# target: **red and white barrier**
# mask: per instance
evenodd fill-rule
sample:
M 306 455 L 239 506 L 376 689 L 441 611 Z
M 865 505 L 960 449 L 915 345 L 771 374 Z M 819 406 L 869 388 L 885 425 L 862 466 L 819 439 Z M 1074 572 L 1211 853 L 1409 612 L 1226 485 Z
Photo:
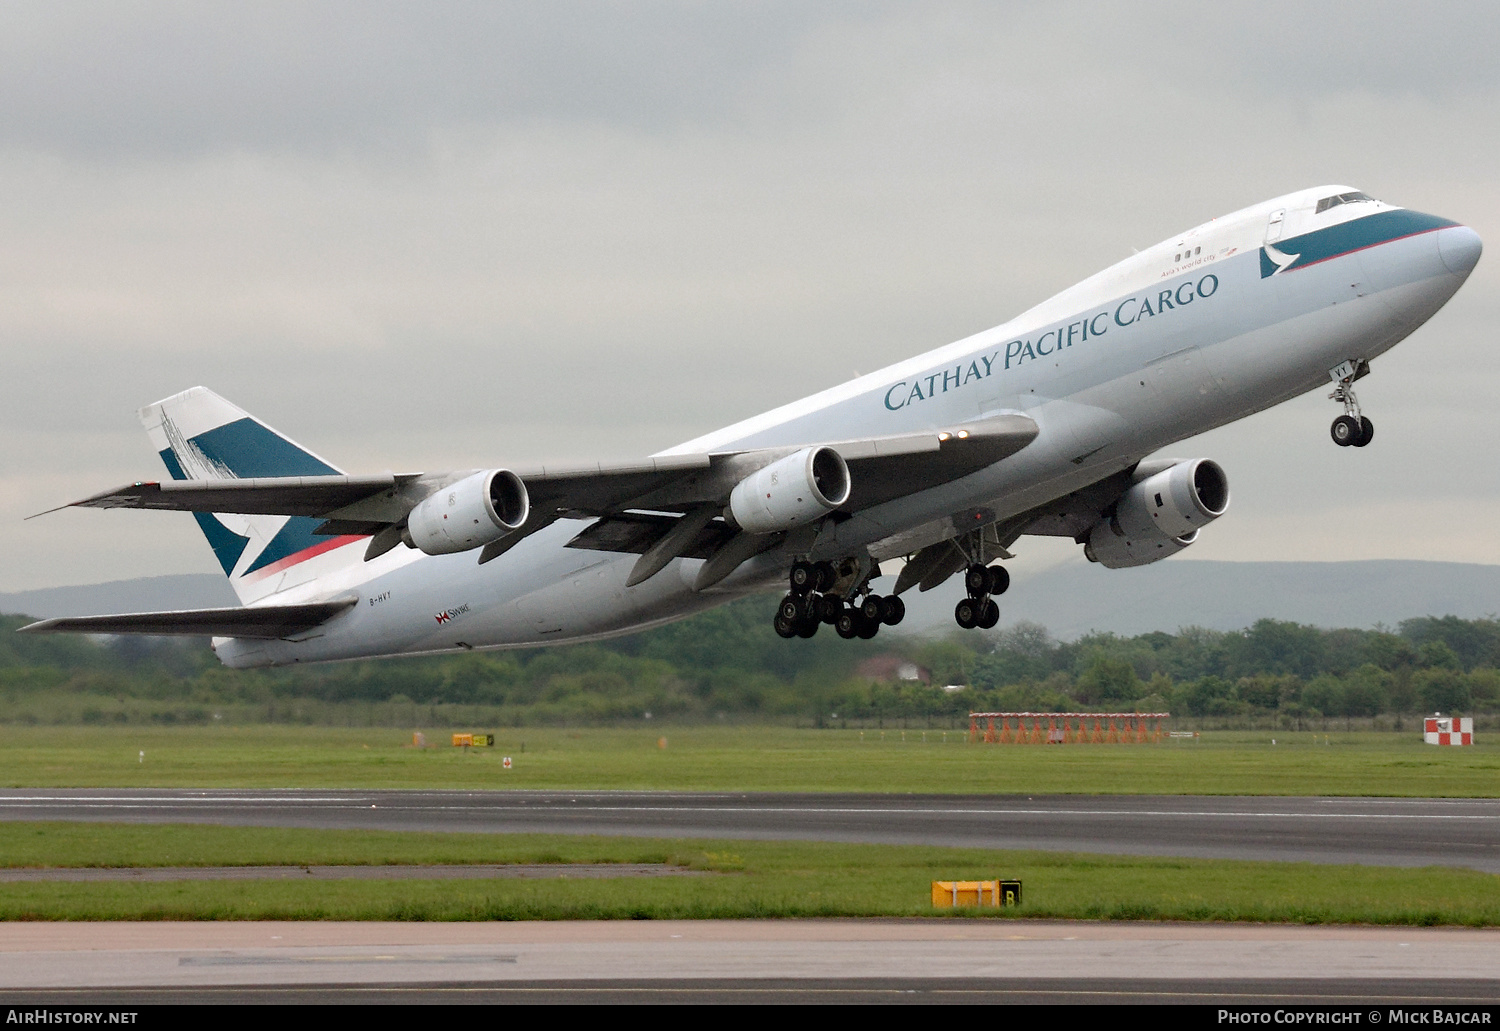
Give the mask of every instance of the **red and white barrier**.
M 1164 734 L 1160 722 L 1170 718 L 1170 713 L 971 712 L 970 742 L 1050 744 L 1089 743 L 1158 743 Z M 1000 720 L 1000 729 L 996 729 L 996 720 Z M 1016 724 L 1014 731 L 1010 728 L 1013 720 Z M 982 730 L 979 720 L 986 721 Z M 1107 731 L 1101 724 L 1108 722 Z
M 1469 717 L 1461 718 L 1434 716 L 1425 718 L 1424 739 L 1426 744 L 1449 746 L 1471 745 L 1473 741 L 1473 720 Z

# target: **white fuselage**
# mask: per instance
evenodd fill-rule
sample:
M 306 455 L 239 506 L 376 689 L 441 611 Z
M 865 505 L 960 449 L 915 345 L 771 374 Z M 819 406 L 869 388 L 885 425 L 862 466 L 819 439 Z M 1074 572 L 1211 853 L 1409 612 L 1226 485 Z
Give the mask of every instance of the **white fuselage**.
M 1315 212 L 1315 201 L 1341 187 L 1294 193 L 1200 225 L 1097 274 L 1000 326 L 683 444 L 666 454 L 713 452 L 918 432 L 1007 411 L 1026 413 L 1041 431 L 1022 451 L 966 477 L 858 512 L 818 539 L 814 560 L 866 553 L 877 560 L 906 555 L 956 533 L 953 516 L 982 506 L 995 520 L 1015 516 L 1125 469 L 1163 446 L 1252 414 L 1328 383 L 1330 369 L 1348 359 L 1371 359 L 1388 350 L 1434 314 L 1463 285 L 1479 243 L 1472 230 L 1434 219 L 1408 233 L 1363 234 L 1362 225 L 1392 224 L 1401 210 L 1367 200 Z M 783 582 L 789 556 L 777 549 L 751 560 L 710 591 L 693 589 L 701 559 L 679 559 L 637 587 L 624 584 L 637 556 L 564 547 L 589 521 L 562 520 L 536 533 L 493 562 L 480 566 L 472 553 L 431 557 L 401 547 L 365 564 L 330 551 L 291 570 L 268 601 L 287 603 L 358 594 L 357 606 L 297 641 L 218 640 L 214 647 L 226 665 L 244 666 L 544 644 L 612 636 L 656 625 Z M 1278 245 L 1299 239 L 1331 251 L 1269 272 L 1292 257 Z

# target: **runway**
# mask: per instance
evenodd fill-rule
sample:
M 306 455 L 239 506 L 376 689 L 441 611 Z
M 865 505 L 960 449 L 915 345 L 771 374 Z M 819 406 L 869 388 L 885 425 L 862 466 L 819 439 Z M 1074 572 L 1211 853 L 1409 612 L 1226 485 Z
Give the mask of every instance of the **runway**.
M 127 1006 L 174 1002 L 441 1003 L 512 1002 L 800 1002 L 804 1003 L 1175 1002 L 1226 1005 L 1455 1005 L 1500 1003 L 1500 931 L 1414 928 L 1348 928 L 953 920 L 496 923 L 0 923 L 0 1005 Z M 0 791 L 0 820 L 70 820 L 490 833 L 535 832 L 671 837 L 831 840 L 1396 865 L 1446 864 L 1500 872 L 1500 801 L 1160 796 L 923 796 L 626 792 L 11 790 Z
M 423 1002 L 534 1001 L 612 1002 L 717 1001 L 883 1002 L 1068 1001 L 1374 1004 L 1500 1002 L 1500 931 L 1446 929 L 951 920 L 659 921 L 469 923 L 21 923 L 0 926 L 0 1003 L 100 1006 L 182 1001 Z
M 0 820 L 74 820 L 142 823 L 188 822 L 232 825 L 504 833 L 530 832 L 632 836 L 818 840 L 1398 866 L 1447 865 L 1500 873 L 1500 800 L 1171 796 L 1013 796 L 504 791 L 426 791 L 8 789 L 0 792 Z

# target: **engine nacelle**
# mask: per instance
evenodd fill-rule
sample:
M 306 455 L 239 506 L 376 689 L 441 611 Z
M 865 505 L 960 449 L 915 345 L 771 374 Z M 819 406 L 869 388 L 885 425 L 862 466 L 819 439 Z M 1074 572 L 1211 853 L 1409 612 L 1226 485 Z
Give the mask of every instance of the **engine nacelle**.
M 751 533 L 767 533 L 786 530 L 812 522 L 844 503 L 849 497 L 851 482 L 846 462 L 834 449 L 820 446 L 804 449 L 770 464 L 742 480 L 731 493 L 728 512 L 740 528 Z
M 1085 556 L 1091 561 L 1112 569 L 1128 568 L 1148 564 L 1174 555 L 1188 546 L 1196 539 L 1197 531 L 1180 538 L 1167 538 L 1153 534 L 1148 537 L 1119 536 L 1114 531 L 1108 518 L 1096 524 L 1091 531 L 1085 545 Z
M 406 537 L 411 545 L 429 555 L 451 554 L 470 550 L 493 542 L 520 528 L 529 515 L 529 495 L 521 478 L 509 470 L 499 469 L 474 474 L 431 495 L 416 506 L 408 516 Z
M 1225 513 L 1229 502 L 1229 487 L 1223 469 L 1208 459 L 1182 461 L 1133 485 L 1117 501 L 1112 512 L 1091 529 L 1084 549 L 1088 559 L 1113 569 L 1139 566 L 1165 558 L 1192 544 L 1200 528 Z
M 1223 469 L 1211 460 L 1198 459 L 1179 462 L 1135 484 L 1115 503 L 1114 518 L 1125 536 L 1144 536 L 1154 533 L 1171 539 L 1191 534 L 1224 513 L 1229 503 L 1229 487 Z

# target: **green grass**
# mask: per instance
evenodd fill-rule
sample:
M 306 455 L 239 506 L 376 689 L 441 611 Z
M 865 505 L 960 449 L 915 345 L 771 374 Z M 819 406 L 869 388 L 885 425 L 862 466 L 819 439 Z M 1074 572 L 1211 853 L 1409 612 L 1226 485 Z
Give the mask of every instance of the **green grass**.
M 410 733 L 395 730 L 268 726 L 202 728 L 0 727 L 0 787 L 506 788 L 1039 793 L 1245 794 L 1482 797 L 1500 796 L 1500 745 L 1485 742 L 1466 749 L 1425 746 L 1417 733 L 1204 732 L 1200 739 L 1147 745 L 988 746 L 968 743 L 964 731 L 926 730 L 798 730 L 762 727 L 663 727 L 632 729 L 426 728 L 430 749 L 412 748 Z M 498 747 L 466 751 L 446 745 L 451 730 L 495 730 Z M 511 771 L 501 768 L 505 754 L 516 760 Z
M 1402 870 L 1371 867 L 1093 856 L 925 847 L 743 841 L 621 839 L 536 835 L 437 834 L 184 826 L 29 823 L 4 825 L 0 866 L 56 866 L 524 862 L 670 862 L 713 873 L 703 877 L 582 880 L 317 881 L 0 884 L 0 920 L 290 919 L 372 920 L 663 919 L 671 918 L 987 916 L 1040 918 L 1202 920 L 1483 926 L 1500 924 L 1500 876 L 1445 868 Z M 1014 910 L 942 911 L 930 907 L 930 882 L 935 879 L 986 879 L 1001 876 L 1023 879 L 1025 903 Z

